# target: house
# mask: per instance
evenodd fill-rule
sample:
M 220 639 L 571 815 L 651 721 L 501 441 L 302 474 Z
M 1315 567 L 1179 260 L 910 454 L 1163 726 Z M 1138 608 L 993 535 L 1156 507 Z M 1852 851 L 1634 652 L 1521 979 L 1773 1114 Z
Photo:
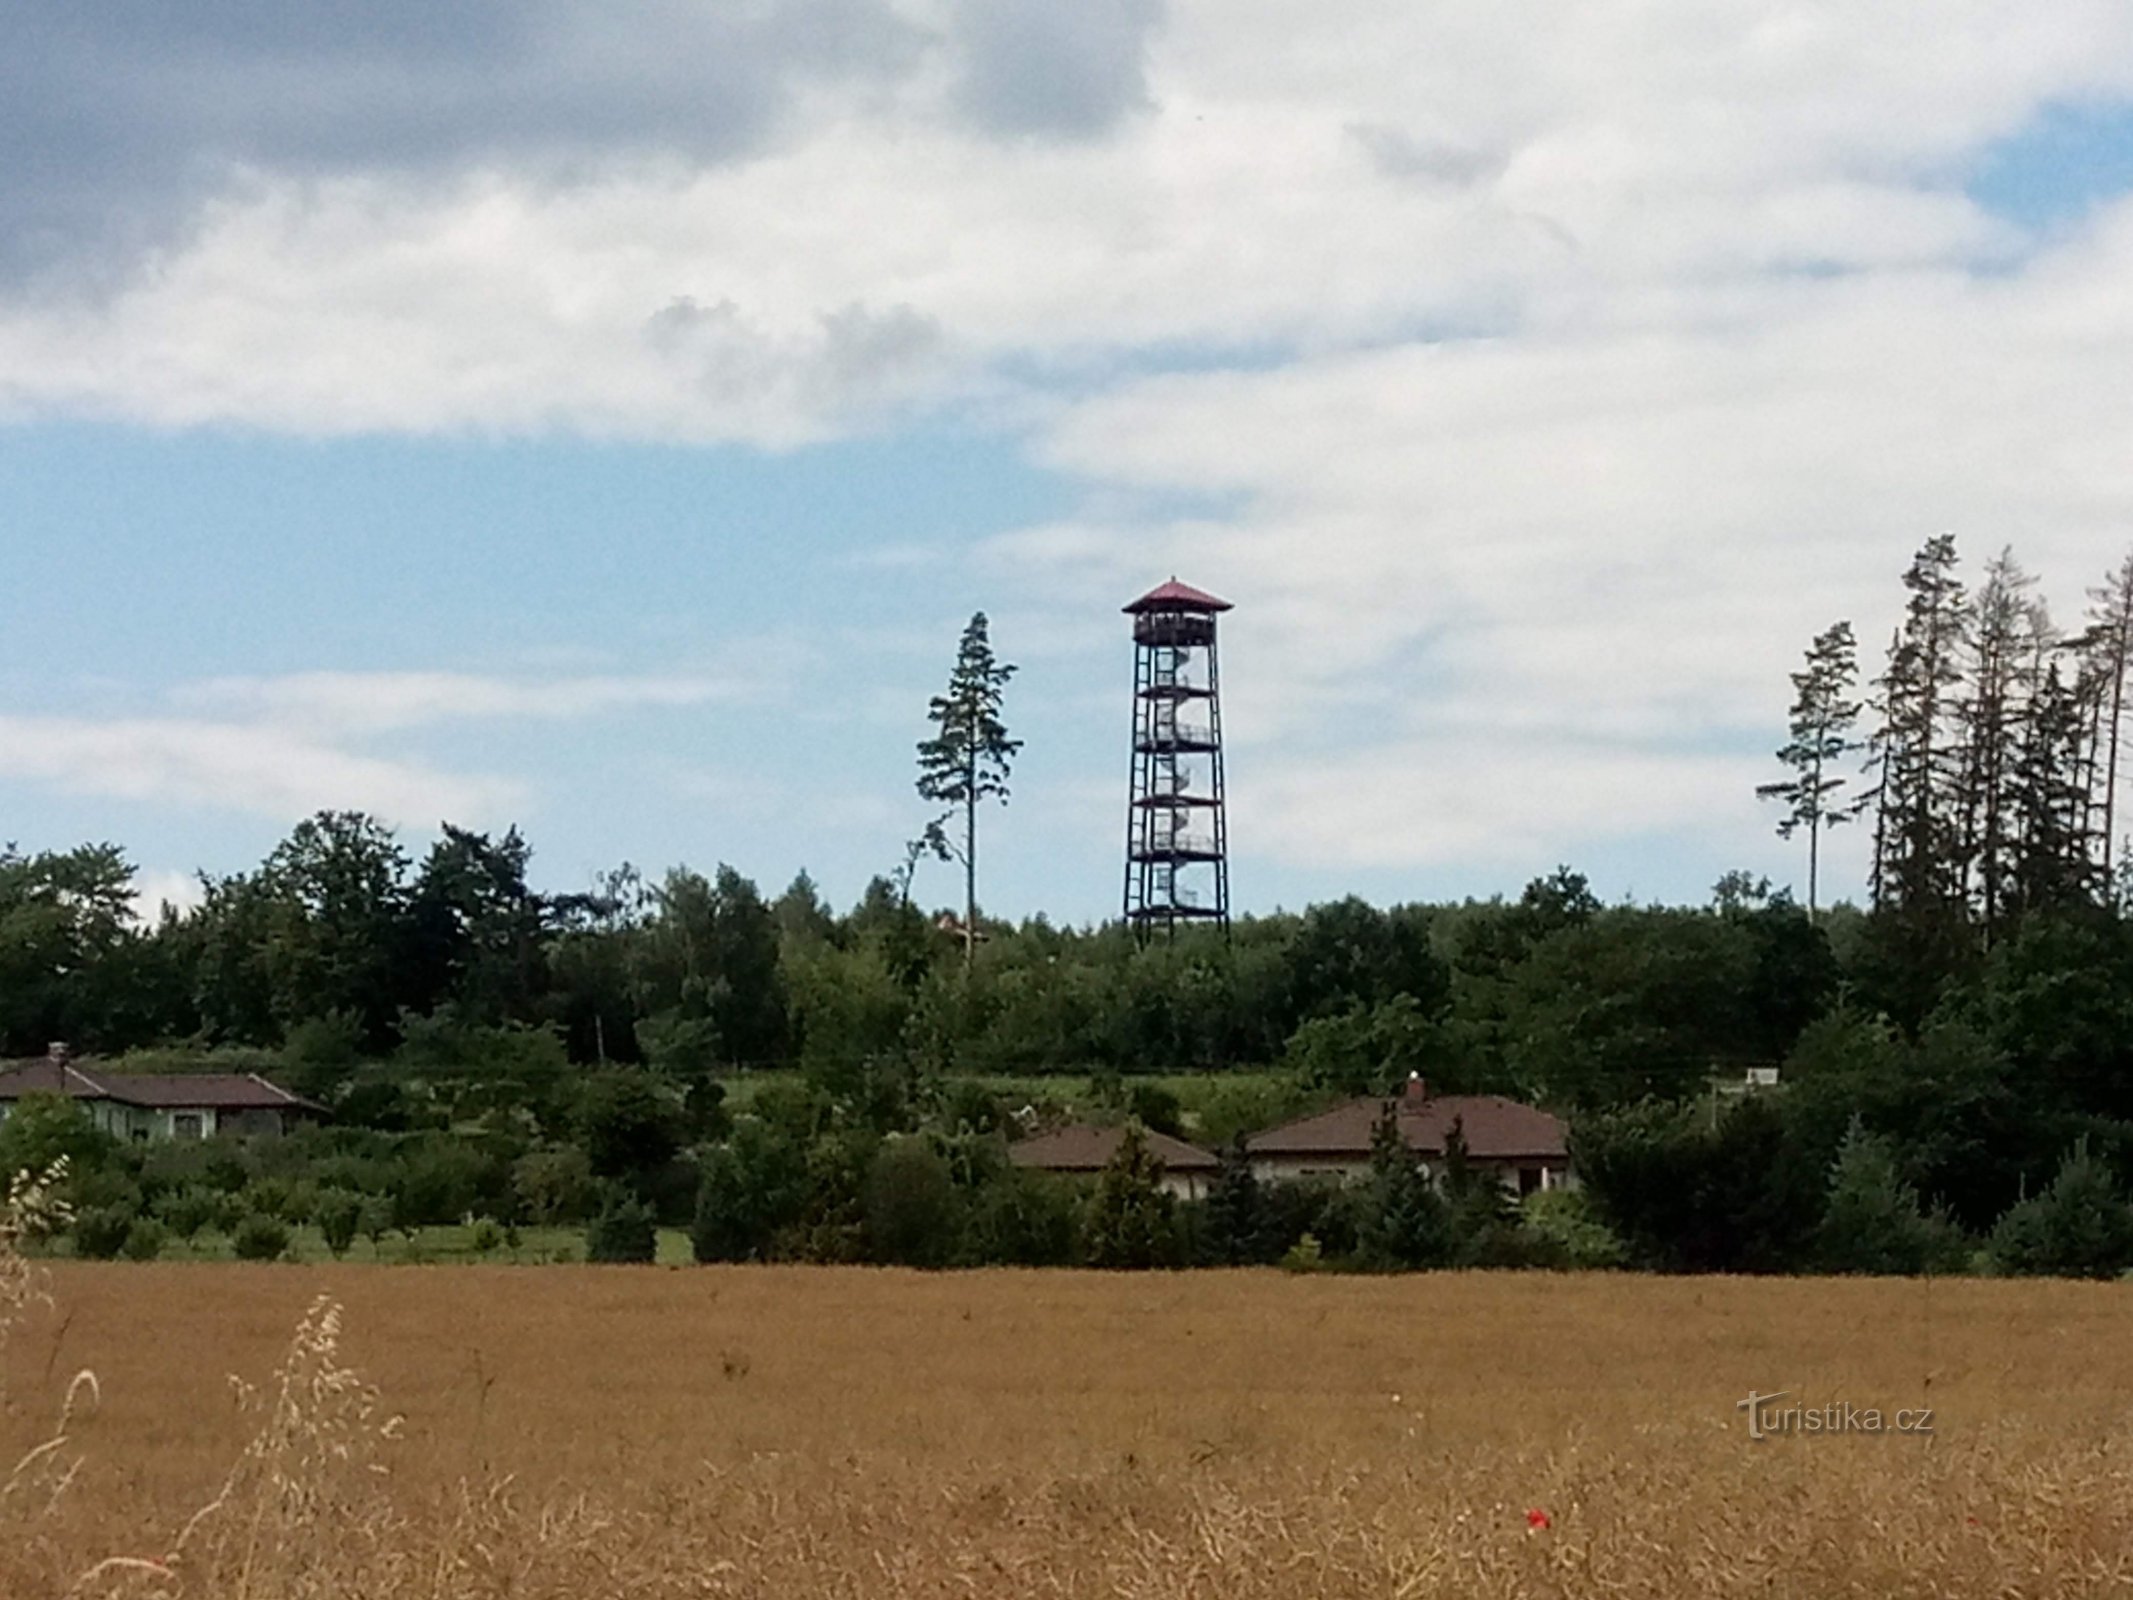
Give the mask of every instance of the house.
M 94 1125 L 117 1138 L 136 1141 L 278 1134 L 327 1115 L 325 1108 L 283 1089 L 256 1074 L 196 1074 L 156 1075 L 115 1072 L 88 1060 L 76 1061 L 64 1044 L 54 1044 L 45 1058 L 9 1064 L 0 1074 L 0 1122 L 25 1096 L 62 1094 L 82 1104 Z
M 1018 1167 L 1063 1174 L 1099 1174 L 1112 1160 L 1125 1136 L 1125 1127 L 1075 1124 L 1013 1143 L 1009 1147 L 1010 1162 Z M 1148 1151 L 1161 1167 L 1160 1188 L 1181 1199 L 1194 1200 L 1203 1197 L 1221 1164 L 1213 1154 L 1177 1138 L 1146 1129 L 1143 1134 Z
M 1455 1122 L 1460 1127 L 1472 1168 L 1495 1173 L 1506 1188 L 1519 1195 L 1573 1185 L 1565 1125 L 1550 1113 L 1497 1095 L 1432 1095 L 1419 1074 L 1409 1079 L 1396 1101 L 1366 1096 L 1262 1133 L 1246 1142 L 1247 1155 L 1255 1175 L 1263 1180 L 1320 1176 L 1351 1177 L 1368 1169 L 1374 1129 L 1388 1104 L 1395 1105 L 1399 1134 L 1432 1173 L 1442 1161 L 1446 1140 Z

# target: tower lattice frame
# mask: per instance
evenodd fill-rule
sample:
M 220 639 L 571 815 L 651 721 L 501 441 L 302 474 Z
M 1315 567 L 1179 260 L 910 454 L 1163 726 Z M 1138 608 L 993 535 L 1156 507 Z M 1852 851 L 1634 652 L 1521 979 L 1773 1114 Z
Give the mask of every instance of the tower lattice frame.
M 1228 930 L 1230 877 L 1216 618 L 1231 604 L 1173 579 L 1123 608 L 1133 618 L 1134 668 L 1133 726 L 1123 915 L 1139 936 L 1174 931 L 1180 923 L 1209 922 Z

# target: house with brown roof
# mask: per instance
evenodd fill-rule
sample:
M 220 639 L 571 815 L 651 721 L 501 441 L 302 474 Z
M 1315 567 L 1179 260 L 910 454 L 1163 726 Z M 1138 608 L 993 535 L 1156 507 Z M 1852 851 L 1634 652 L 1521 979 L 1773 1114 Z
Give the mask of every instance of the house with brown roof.
M 10 1064 L 0 1072 L 0 1121 L 4 1121 L 23 1098 L 33 1095 L 62 1095 L 81 1104 L 95 1126 L 121 1140 L 187 1140 L 219 1136 L 274 1135 L 328 1115 L 325 1108 L 253 1074 L 136 1074 L 108 1070 L 92 1060 L 75 1060 L 64 1044 L 54 1044 L 44 1058 Z
M 1246 1151 L 1255 1175 L 1263 1180 L 1326 1176 L 1348 1178 L 1368 1169 L 1374 1129 L 1388 1104 L 1394 1108 L 1400 1135 L 1428 1172 L 1436 1173 L 1443 1159 L 1446 1140 L 1456 1123 L 1466 1143 L 1471 1167 L 1495 1174 L 1508 1190 L 1518 1195 L 1574 1185 L 1565 1125 L 1546 1111 L 1497 1095 L 1432 1095 L 1420 1075 L 1412 1076 L 1396 1100 L 1365 1096 L 1264 1132 L 1247 1141 Z
M 1008 1155 L 1014 1166 L 1068 1175 L 1098 1175 L 1113 1159 L 1127 1132 L 1123 1125 L 1102 1126 L 1084 1123 L 1067 1126 L 1010 1144 Z M 1161 1166 L 1160 1188 L 1181 1199 L 1194 1200 L 1203 1197 L 1221 1164 L 1212 1153 L 1177 1138 L 1152 1130 L 1144 1130 L 1143 1137 L 1150 1154 Z

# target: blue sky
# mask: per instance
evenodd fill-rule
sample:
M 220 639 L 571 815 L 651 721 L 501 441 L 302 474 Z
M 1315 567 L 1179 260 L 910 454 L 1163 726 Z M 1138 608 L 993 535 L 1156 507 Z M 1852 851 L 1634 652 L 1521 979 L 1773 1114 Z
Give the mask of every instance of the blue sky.
M 673 0 L 625 40 L 592 8 L 545 3 L 351 32 L 330 8 L 18 18 L 0 192 L 0 516 L 15 647 L 0 658 L 0 836 L 30 849 L 118 839 L 156 892 L 253 863 L 310 808 L 373 808 L 421 840 L 439 819 L 526 828 L 547 886 L 575 888 L 604 865 L 733 862 L 775 889 L 803 864 L 844 904 L 922 822 L 910 757 L 964 619 L 984 608 L 1016 677 L 1009 722 L 1026 743 L 1010 808 L 987 819 L 986 901 L 1001 913 L 1094 919 L 1117 903 L 1129 660 L 1119 604 L 1172 572 L 1224 594 L 1236 891 L 1243 906 L 1495 892 L 1570 861 L 1608 895 L 1697 900 L 1728 867 L 1797 874 L 1757 803 L 1800 648 L 1836 615 L 1881 638 L 1909 550 L 1944 527 L 1977 559 L 2013 541 L 2067 621 L 2133 530 L 2122 376 L 2133 350 L 2133 22 L 2115 5 L 1845 8 L 1753 5 L 1714 29 L 1684 0 L 1608 21 L 1525 0 L 1461 19 L 1368 4 L 1338 23 L 1261 5 L 792 0 L 749 13 Z M 1856 886 L 1856 840 L 1834 849 L 1834 887 Z

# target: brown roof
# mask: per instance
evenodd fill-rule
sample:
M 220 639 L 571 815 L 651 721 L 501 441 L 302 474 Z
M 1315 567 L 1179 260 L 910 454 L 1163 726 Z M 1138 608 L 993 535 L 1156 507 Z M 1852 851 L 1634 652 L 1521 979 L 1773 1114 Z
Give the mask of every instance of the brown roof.
M 1179 611 L 1211 614 L 1233 609 L 1232 604 L 1180 581 L 1173 577 L 1122 608 L 1123 612 L 1136 614 L 1153 611 Z
M 1010 1160 L 1017 1166 L 1050 1171 L 1076 1172 L 1099 1171 L 1108 1165 L 1124 1138 L 1125 1127 L 1076 1124 L 1009 1145 Z M 1144 1130 L 1143 1136 L 1150 1154 L 1168 1171 L 1213 1171 L 1220 1167 L 1219 1159 L 1201 1148 L 1154 1130 Z
M 1568 1159 L 1564 1123 L 1545 1111 L 1496 1095 L 1427 1096 L 1411 1091 L 1399 1097 L 1398 1125 L 1406 1145 L 1423 1155 L 1440 1155 L 1453 1121 L 1458 1120 L 1470 1154 L 1477 1159 Z M 1363 1097 L 1262 1133 L 1248 1141 L 1247 1150 L 1254 1155 L 1369 1155 L 1374 1128 L 1387 1101 L 1382 1097 Z
M 0 1100 L 14 1100 L 33 1093 L 63 1093 L 74 1099 L 105 1100 L 141 1107 L 161 1109 L 210 1108 L 236 1110 L 265 1109 L 323 1112 L 323 1107 L 283 1089 L 256 1074 L 187 1074 L 159 1075 L 116 1072 L 78 1062 L 64 1062 L 48 1059 L 17 1063 L 0 1073 Z

